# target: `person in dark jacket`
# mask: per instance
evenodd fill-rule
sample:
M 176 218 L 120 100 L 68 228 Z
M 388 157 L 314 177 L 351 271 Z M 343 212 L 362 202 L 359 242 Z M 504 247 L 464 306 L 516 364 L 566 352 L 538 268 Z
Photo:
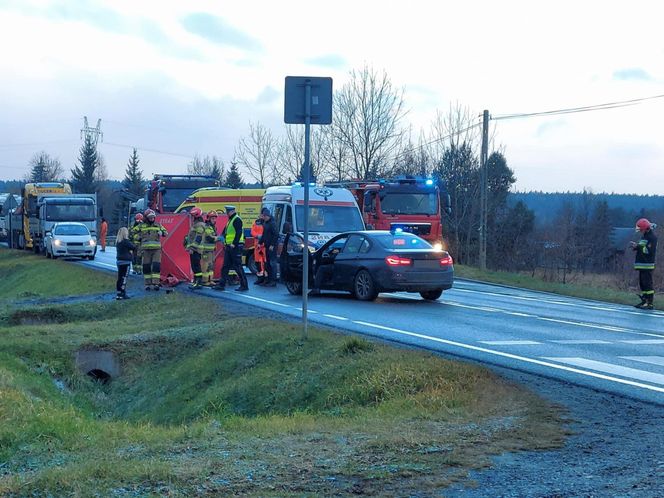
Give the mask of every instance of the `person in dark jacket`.
M 631 242 L 631 246 L 635 253 L 635 258 L 634 269 L 639 272 L 639 282 L 641 293 L 641 302 L 634 307 L 641 309 L 654 309 L 654 297 L 653 274 L 655 267 L 657 243 L 657 238 L 652 230 L 657 226 L 643 217 L 636 222 L 636 231 L 641 233 L 641 239 L 637 242 Z
M 126 294 L 127 276 L 133 260 L 133 254 L 136 250 L 136 247 L 129 238 L 129 233 L 127 227 L 121 227 L 118 231 L 116 241 L 116 262 L 118 271 L 118 275 L 116 285 L 116 289 L 117 293 L 116 298 L 118 300 L 127 299 L 130 297 Z
M 267 277 L 263 285 L 266 287 L 275 287 L 277 284 L 277 257 L 278 235 L 278 229 L 269 209 L 265 207 L 261 210 L 261 216 L 263 220 L 263 233 L 261 237 L 261 243 L 265 246 L 266 260 L 266 265 Z
M 231 269 L 235 270 L 240 280 L 240 286 L 235 289 L 237 291 L 248 291 L 248 282 L 242 264 L 242 255 L 244 251 L 244 243 L 245 239 L 242 219 L 237 213 L 235 206 L 229 205 L 224 207 L 228 218 L 226 226 L 217 240 L 225 243 L 224 252 L 224 260 L 219 283 L 213 288 L 217 290 L 224 290 L 229 273 Z

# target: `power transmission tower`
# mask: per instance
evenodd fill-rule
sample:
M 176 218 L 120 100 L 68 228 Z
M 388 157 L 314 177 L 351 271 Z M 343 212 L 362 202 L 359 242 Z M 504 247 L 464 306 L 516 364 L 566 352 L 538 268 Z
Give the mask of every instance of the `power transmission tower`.
M 87 116 L 83 116 L 84 123 L 80 136 L 82 140 L 85 136 L 85 139 L 89 139 L 96 146 L 100 137 L 103 143 L 103 133 L 101 130 L 101 119 L 98 119 L 97 126 L 94 128 L 89 126 Z
M 488 174 L 487 170 L 488 154 L 488 132 L 490 115 L 488 110 L 483 110 L 483 117 L 482 138 L 480 162 L 480 183 L 480 218 L 479 241 L 479 265 L 481 270 L 486 270 L 487 234 L 488 202 Z

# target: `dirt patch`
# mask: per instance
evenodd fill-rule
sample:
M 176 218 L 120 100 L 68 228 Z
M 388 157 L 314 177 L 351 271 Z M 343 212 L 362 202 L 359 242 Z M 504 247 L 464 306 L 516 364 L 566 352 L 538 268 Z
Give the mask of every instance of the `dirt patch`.
M 9 315 L 8 323 L 13 326 L 22 325 L 39 325 L 57 323 L 66 323 L 68 318 L 63 310 L 56 308 L 41 308 L 39 309 L 28 309 L 16 310 Z

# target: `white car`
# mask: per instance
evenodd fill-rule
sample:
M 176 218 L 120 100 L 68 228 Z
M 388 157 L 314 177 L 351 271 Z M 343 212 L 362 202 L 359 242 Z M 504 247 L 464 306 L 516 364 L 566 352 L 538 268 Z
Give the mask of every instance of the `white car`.
M 97 247 L 95 238 L 91 236 L 90 232 L 84 224 L 75 222 L 62 222 L 54 225 L 51 231 L 46 233 L 44 244 L 47 258 L 70 257 L 80 257 L 92 260 L 94 259 Z

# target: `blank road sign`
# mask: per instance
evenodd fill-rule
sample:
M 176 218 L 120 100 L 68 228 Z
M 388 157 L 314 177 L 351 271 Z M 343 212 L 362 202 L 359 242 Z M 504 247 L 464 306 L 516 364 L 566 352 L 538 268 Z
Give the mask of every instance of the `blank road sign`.
M 309 85 L 311 90 L 310 99 L 310 124 L 331 124 L 332 120 L 332 78 L 328 77 L 307 77 L 287 76 L 285 79 L 285 93 L 284 122 L 288 124 L 305 124 L 306 98 L 305 96 L 306 86 Z

